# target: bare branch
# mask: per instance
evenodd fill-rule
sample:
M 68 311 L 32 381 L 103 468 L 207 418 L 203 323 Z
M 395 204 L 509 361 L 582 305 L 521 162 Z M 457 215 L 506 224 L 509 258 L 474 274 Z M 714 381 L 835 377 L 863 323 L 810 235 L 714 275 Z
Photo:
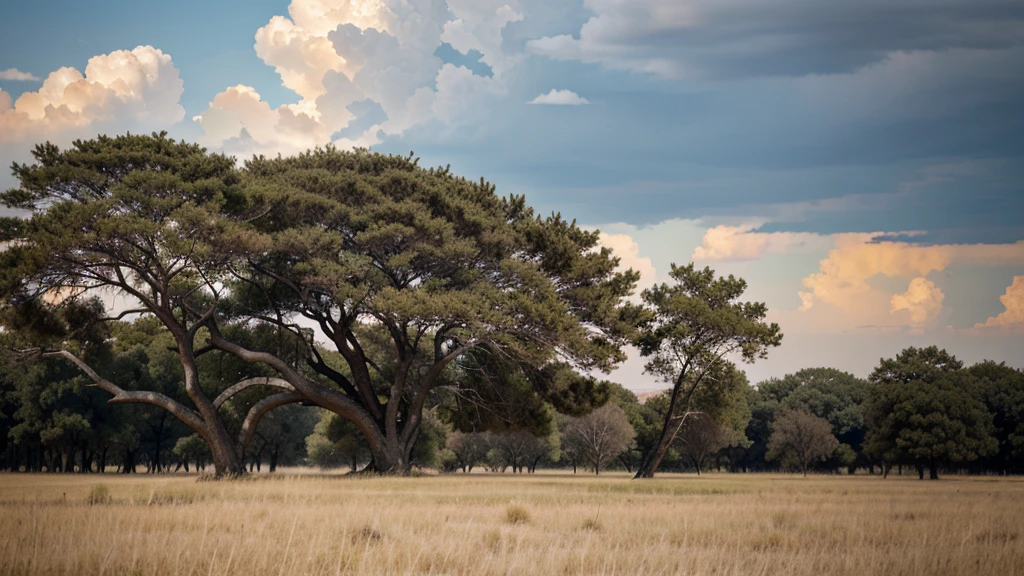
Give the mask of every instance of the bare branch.
M 226 401 L 236 394 L 246 389 L 256 386 L 269 386 L 294 391 L 294 387 L 284 379 L 273 377 L 257 377 L 243 380 L 231 386 L 220 393 L 215 399 L 213 403 L 215 409 L 219 409 Z

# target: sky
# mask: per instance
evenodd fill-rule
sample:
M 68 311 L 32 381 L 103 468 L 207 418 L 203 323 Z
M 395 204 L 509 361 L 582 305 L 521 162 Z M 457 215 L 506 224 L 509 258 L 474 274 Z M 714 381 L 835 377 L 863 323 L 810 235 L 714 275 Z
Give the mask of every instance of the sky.
M 0 22 L 0 164 L 28 161 L 33 144 L 48 140 L 61 145 L 100 133 L 165 131 L 244 160 L 254 154 L 287 155 L 326 143 L 420 156 L 423 165 L 445 165 L 470 178 L 486 177 L 501 194 L 522 194 L 542 214 L 557 212 L 603 234 L 601 242 L 641 275 L 641 287 L 669 280 L 670 265 L 690 262 L 747 280 L 746 298 L 765 302 L 786 336 L 766 360 L 743 366 L 752 382 L 814 366 L 834 366 L 865 377 L 879 361 L 909 346 L 940 345 L 968 363 L 988 358 L 1024 368 L 1024 4 L 1019 0 L 482 0 L 110 1 L 39 0 L 5 4 Z M 660 388 L 635 354 L 609 378 L 639 391 Z M 15 185 L 3 171 L 0 188 Z

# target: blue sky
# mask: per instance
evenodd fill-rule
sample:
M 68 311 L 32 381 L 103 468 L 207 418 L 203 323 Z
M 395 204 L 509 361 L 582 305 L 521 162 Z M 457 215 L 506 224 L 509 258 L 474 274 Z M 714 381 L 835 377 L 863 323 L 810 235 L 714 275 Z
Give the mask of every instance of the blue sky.
M 558 211 L 606 234 L 605 242 L 650 282 L 666 280 L 670 262 L 695 261 L 748 279 L 751 297 L 766 301 L 786 334 L 785 344 L 766 361 L 747 368 L 753 381 L 812 365 L 835 365 L 861 375 L 905 346 L 938 343 L 970 362 L 986 357 L 1024 366 L 1024 79 L 1024 5 L 1017 0 L 902 0 L 825 3 L 815 0 L 296 0 L 253 2 L 40 2 L 5 5 L 0 31 L 0 161 L 26 160 L 31 143 L 47 139 L 63 144 L 98 133 L 163 129 L 237 156 L 294 152 L 333 141 L 339 146 L 368 145 L 385 152 L 416 153 L 428 164 L 447 164 L 468 177 L 486 176 L 503 193 L 523 193 L 540 212 Z M 636 389 L 656 387 L 634 358 L 612 377 Z

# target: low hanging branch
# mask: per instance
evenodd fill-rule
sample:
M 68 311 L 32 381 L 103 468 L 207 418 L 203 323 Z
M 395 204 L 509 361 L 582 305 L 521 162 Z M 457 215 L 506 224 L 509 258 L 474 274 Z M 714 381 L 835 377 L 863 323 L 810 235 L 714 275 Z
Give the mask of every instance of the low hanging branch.
M 160 393 L 149 391 L 127 391 L 102 377 L 85 362 L 70 352 L 65 350 L 39 352 L 39 356 L 45 358 L 63 358 L 71 362 L 90 378 L 94 381 L 95 385 L 114 396 L 107 402 L 114 403 L 143 403 L 157 406 L 166 409 L 199 434 L 205 436 L 207 427 L 198 413 L 169 397 Z

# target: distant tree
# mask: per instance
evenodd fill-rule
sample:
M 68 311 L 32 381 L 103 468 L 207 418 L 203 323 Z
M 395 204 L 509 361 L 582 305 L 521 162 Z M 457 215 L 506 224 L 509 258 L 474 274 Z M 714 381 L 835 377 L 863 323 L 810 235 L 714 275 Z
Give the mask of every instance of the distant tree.
M 287 405 L 270 412 L 261 420 L 256 430 L 254 439 L 250 446 L 250 457 L 259 471 L 262 461 L 268 462 L 269 472 L 275 472 L 279 465 L 297 465 L 306 455 L 306 446 L 305 439 L 313 432 L 319 416 L 315 408 L 297 405 Z M 340 440 L 334 448 L 341 454 L 347 454 L 351 448 L 340 446 Z
M 1001 363 L 987 361 L 973 365 L 967 370 L 977 381 L 981 399 L 989 412 L 993 417 L 994 431 L 993 435 L 998 444 L 996 451 L 985 462 L 988 467 L 1003 474 L 1024 472 L 1024 372 Z
M 173 453 L 183 461 L 186 471 L 188 471 L 188 463 L 192 461 L 197 471 L 203 471 L 212 460 L 212 454 L 207 443 L 201 437 L 196 434 L 192 434 L 178 439 L 173 449 Z
M 369 448 L 359 430 L 350 422 L 327 410 L 320 410 L 320 417 L 314 428 L 313 433 L 305 439 L 306 453 L 309 463 L 322 469 L 335 468 L 341 466 L 347 466 L 354 472 L 371 457 Z
M 650 358 L 645 369 L 672 383 L 657 442 L 645 456 L 636 475 L 637 479 L 653 477 L 689 412 L 694 395 L 704 388 L 716 388 L 715 379 L 705 377 L 720 370 L 729 354 L 738 354 L 745 362 L 766 357 L 769 348 L 781 344 L 782 335 L 778 325 L 764 322 L 768 308 L 762 303 L 738 302 L 746 288 L 746 282 L 733 276 L 717 278 L 709 267 L 698 271 L 692 263 L 683 267 L 673 265 L 670 274 L 675 283 L 657 285 L 642 293 L 643 300 L 653 311 L 653 318 L 644 325 L 638 341 L 642 356 Z
M 836 456 L 843 455 L 830 463 L 836 467 L 854 465 L 861 452 L 865 431 L 863 407 L 868 386 L 867 382 L 846 372 L 830 368 L 809 368 L 778 378 L 772 378 L 757 384 L 757 394 L 761 397 L 758 406 L 762 411 L 760 417 L 766 417 L 769 425 L 777 410 L 801 410 L 826 419 L 832 424 L 834 436 L 850 449 L 838 451 Z M 761 440 L 767 443 L 767 434 Z
M 474 466 L 485 460 L 489 447 L 486 437 L 480 433 L 468 433 L 455 431 L 448 434 L 445 447 L 452 452 L 454 459 L 454 465 L 465 473 L 471 473 Z
M 570 432 L 576 419 L 568 416 L 560 415 L 556 418 L 560 442 L 561 460 L 565 463 L 572 467 L 573 473 L 576 474 L 580 465 L 584 460 L 585 449 L 581 438 Z
M 565 434 L 567 444 L 580 452 L 583 458 L 593 466 L 596 476 L 611 461 L 628 448 L 636 434 L 622 409 L 613 404 L 607 404 L 586 415 L 578 418 L 567 426 Z
M 923 480 L 925 466 L 929 468 L 930 478 L 937 479 L 939 466 L 944 463 L 959 463 L 970 462 L 995 452 L 998 448 L 991 416 L 981 398 L 978 381 L 967 371 L 962 369 L 962 363 L 949 353 L 934 346 L 926 348 L 907 348 L 894 359 L 883 359 L 870 376 L 872 386 L 867 405 L 868 433 L 866 444 L 869 451 L 881 460 L 889 462 L 907 462 L 915 464 Z
M 493 446 L 500 450 L 503 455 L 503 459 L 507 466 L 512 466 L 512 473 L 522 473 L 526 471 L 530 471 L 529 467 L 535 460 L 543 457 L 551 452 L 553 448 L 546 437 L 539 437 L 527 431 L 521 430 L 512 432 L 496 433 L 491 436 Z
M 737 441 L 736 432 L 719 423 L 715 419 L 708 415 L 697 413 L 687 418 L 674 442 L 676 449 L 692 463 L 698 475 L 702 472 L 703 464 L 713 455 Z
M 785 411 L 778 415 L 773 425 L 773 430 L 768 445 L 767 459 L 772 460 L 780 460 L 784 463 L 789 462 L 795 463 L 806 477 L 809 466 L 816 461 L 824 461 L 840 445 L 832 433 L 832 426 L 827 420 L 802 411 Z

